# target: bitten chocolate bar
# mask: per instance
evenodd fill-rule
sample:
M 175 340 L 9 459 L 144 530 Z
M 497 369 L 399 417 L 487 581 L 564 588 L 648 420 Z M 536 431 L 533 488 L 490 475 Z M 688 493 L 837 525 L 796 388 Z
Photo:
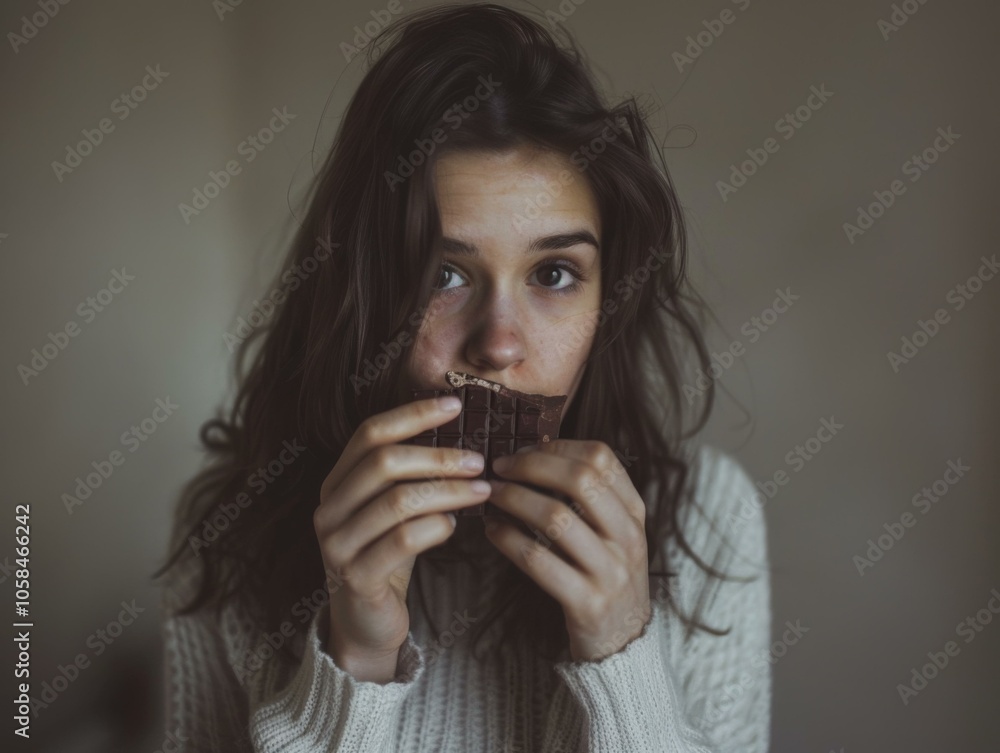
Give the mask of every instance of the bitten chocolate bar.
M 415 445 L 466 449 L 480 452 L 486 459 L 484 471 L 477 477 L 489 480 L 497 477 L 492 470 L 492 462 L 499 457 L 512 454 L 523 447 L 550 441 L 558 437 L 561 415 L 567 396 L 549 396 L 519 392 L 498 383 L 462 372 L 448 371 L 446 377 L 453 390 L 416 390 L 411 393 L 414 400 L 454 394 L 462 398 L 463 410 L 451 421 L 423 432 L 402 443 Z M 487 513 L 505 515 L 488 501 L 477 505 L 457 510 L 457 516 L 481 516 Z

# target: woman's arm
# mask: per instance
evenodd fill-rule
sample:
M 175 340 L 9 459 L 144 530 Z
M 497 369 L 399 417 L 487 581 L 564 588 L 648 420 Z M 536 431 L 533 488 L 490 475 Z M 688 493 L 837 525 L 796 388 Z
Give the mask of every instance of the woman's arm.
M 662 594 L 651 595 L 653 614 L 642 633 L 617 653 L 595 662 L 564 662 L 554 665 L 570 698 L 554 699 L 548 723 L 547 744 L 559 749 L 575 717 L 579 744 L 566 749 L 608 753 L 612 751 L 690 753 L 766 753 L 770 736 L 771 666 L 769 650 L 771 622 L 765 522 L 759 510 L 749 516 L 741 514 L 742 505 L 756 491 L 748 475 L 734 460 L 712 448 L 704 448 L 698 469 L 699 505 L 682 518 L 690 545 L 702 558 L 727 574 L 758 577 L 750 583 L 709 580 L 693 560 L 674 553 L 671 565 L 678 576 L 672 587 L 683 611 L 689 616 L 699 594 L 705 589 L 701 621 L 715 628 L 732 628 L 727 636 L 715 636 L 699 631 L 685 641 L 683 624 L 666 604 Z M 723 533 L 731 546 L 718 540 Z

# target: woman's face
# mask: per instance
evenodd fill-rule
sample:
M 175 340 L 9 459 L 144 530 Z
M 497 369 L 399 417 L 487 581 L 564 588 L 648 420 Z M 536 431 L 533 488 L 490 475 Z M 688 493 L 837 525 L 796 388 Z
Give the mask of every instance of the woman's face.
M 413 344 L 406 376 L 411 389 L 449 389 L 444 377 L 447 370 L 465 371 L 521 391 L 551 395 L 568 395 L 563 415 L 573 401 L 592 342 L 601 298 L 600 222 L 597 202 L 587 182 L 567 158 L 554 152 L 519 149 L 503 153 L 467 152 L 442 155 L 435 167 L 435 181 L 442 225 L 442 268 L 423 325 Z

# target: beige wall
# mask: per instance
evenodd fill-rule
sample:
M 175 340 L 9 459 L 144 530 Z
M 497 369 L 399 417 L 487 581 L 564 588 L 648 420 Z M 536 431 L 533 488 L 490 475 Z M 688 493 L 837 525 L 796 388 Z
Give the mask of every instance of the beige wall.
M 761 483 L 784 470 L 788 481 L 763 507 L 771 533 L 776 641 L 786 619 L 810 629 L 775 665 L 774 751 L 985 750 L 998 736 L 1000 616 L 966 644 L 955 626 L 985 607 L 1000 578 L 997 547 L 998 354 L 1000 279 L 994 278 L 958 311 L 949 292 L 997 252 L 996 37 L 1000 13 L 994 3 L 930 0 L 885 40 L 876 23 L 893 13 L 890 2 L 658 2 L 586 0 L 566 19 L 613 94 L 648 92 L 664 107 L 653 117 L 689 220 L 692 272 L 723 325 L 712 329 L 712 349 L 746 346 L 720 379 L 734 398 L 723 395 L 707 439 L 732 451 Z M 208 0 L 185 3 L 70 2 L 28 41 L 0 49 L 5 117 L 0 245 L 7 272 L 3 299 L 6 427 L 3 449 L 10 529 L 14 503 L 31 503 L 35 682 L 49 681 L 80 652 L 93 661 L 33 724 L 50 751 L 106 750 L 108 732 L 122 732 L 113 710 L 128 710 L 141 736 L 137 751 L 161 746 L 159 615 L 149 577 L 163 551 L 169 508 L 198 463 L 195 433 L 228 388 L 228 352 L 223 337 L 265 289 L 310 172 L 310 149 L 324 150 L 361 70 L 338 49 L 385 2 L 243 3 L 221 18 Z M 961 648 L 944 671 L 904 707 L 895 687 L 951 639 Z M 233 158 L 244 168 L 204 211 L 184 222 L 177 206 Z M 851 244 L 842 226 L 898 178 L 905 191 L 873 226 Z M 935 337 L 895 374 L 886 356 L 940 308 L 950 313 Z M 70 515 L 60 496 L 116 449 L 124 462 Z M 723 200 L 716 184 L 770 136 L 778 147 L 743 187 Z M 95 150 L 60 181 L 50 165 L 106 117 L 114 126 Z M 671 55 L 728 7 L 733 20 L 693 64 L 679 69 Z M 853 559 L 908 510 L 915 525 L 861 576 Z M 71 320 L 81 328 L 45 369 L 24 384 L 17 369 Z M 238 146 L 283 107 L 296 118 L 248 165 Z M 916 183 L 903 165 L 950 126 L 960 137 Z M 911 499 L 959 459 L 971 469 L 929 510 Z M 98 657 L 92 636 L 132 601 L 145 611 Z M 167 75 L 123 121 L 114 100 L 158 65 Z M 776 130 L 775 121 L 807 102 L 812 85 L 833 93 L 798 131 Z M 179 405 L 143 443 L 123 445 L 121 433 L 153 415 L 157 398 Z M 831 417 L 844 426 L 806 463 L 788 457 Z M 77 312 L 124 268 L 133 278 L 100 313 Z M 799 297 L 755 340 L 753 319 L 772 305 L 778 288 Z M 2 31 L 16 33 L 39 5 L 17 0 L 0 12 Z M 0 543 L 0 561 L 13 559 L 12 530 Z

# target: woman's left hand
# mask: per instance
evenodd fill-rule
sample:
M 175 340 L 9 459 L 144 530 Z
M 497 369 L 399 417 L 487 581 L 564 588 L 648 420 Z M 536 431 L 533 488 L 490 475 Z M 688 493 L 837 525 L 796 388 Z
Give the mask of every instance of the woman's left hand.
M 621 462 L 604 442 L 557 438 L 494 461 L 493 470 L 506 480 L 491 482 L 494 489 L 489 501 L 545 536 L 543 542 L 494 517 L 487 524 L 487 538 L 506 556 L 563 606 L 571 655 L 574 661 L 594 661 L 617 652 L 641 633 L 650 616 L 647 546 L 645 535 L 645 505 Z M 567 495 L 568 504 L 514 482 L 524 482 Z

